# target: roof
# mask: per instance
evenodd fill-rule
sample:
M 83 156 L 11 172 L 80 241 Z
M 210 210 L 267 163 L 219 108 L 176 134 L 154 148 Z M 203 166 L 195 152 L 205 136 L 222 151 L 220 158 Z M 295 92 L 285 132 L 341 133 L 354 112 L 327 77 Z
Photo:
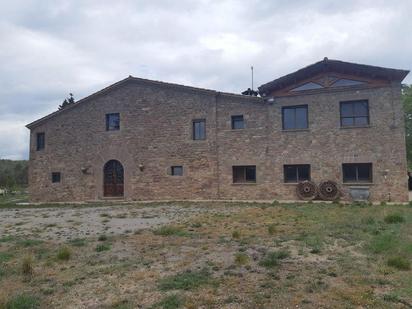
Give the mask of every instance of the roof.
M 104 88 L 78 101 L 74 104 L 68 106 L 62 110 L 58 110 L 39 119 L 26 125 L 27 128 L 31 129 L 52 118 L 60 114 L 68 111 L 84 103 L 101 95 L 103 95 L 130 82 L 136 82 L 142 84 L 147 84 L 179 89 L 212 95 L 232 96 L 238 98 L 246 99 L 263 102 L 263 99 L 259 97 L 231 93 L 221 92 L 214 90 L 183 85 L 165 82 L 146 79 L 134 77 L 130 75 L 128 77 Z
M 396 82 L 400 82 L 408 75 L 409 71 L 404 70 L 380 67 L 353 63 L 329 59 L 325 57 L 323 60 L 310 65 L 290 74 L 284 76 L 262 85 L 258 87 L 259 92 L 262 96 L 266 95 L 270 92 L 281 89 L 321 73 L 330 72 L 348 74 L 352 74 L 356 76 L 360 76 Z

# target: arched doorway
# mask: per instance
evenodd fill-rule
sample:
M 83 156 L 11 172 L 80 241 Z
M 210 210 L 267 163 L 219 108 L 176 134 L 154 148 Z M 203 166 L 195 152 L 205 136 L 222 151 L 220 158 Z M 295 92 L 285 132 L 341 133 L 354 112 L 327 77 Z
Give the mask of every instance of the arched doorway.
M 119 197 L 123 196 L 124 192 L 124 170 L 122 165 L 119 161 L 115 160 L 109 160 L 104 166 L 104 197 Z

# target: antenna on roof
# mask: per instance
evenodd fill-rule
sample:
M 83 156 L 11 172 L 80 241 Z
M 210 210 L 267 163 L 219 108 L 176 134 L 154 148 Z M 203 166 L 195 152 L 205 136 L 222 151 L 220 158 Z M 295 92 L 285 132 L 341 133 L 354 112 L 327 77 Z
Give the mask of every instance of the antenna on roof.
M 254 69 L 252 64 L 251 69 L 251 79 L 252 83 L 251 88 L 253 92 L 254 86 L 254 72 L 253 71 Z

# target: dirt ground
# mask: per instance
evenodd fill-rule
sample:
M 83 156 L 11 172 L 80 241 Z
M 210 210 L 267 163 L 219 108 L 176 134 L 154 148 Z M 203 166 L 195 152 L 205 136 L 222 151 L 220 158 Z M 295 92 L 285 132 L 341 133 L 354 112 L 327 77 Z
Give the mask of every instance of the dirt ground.
M 226 308 L 412 308 L 412 206 L 403 205 L 279 204 L 177 202 L 165 204 L 149 204 L 77 206 L 42 207 L 16 209 L 10 206 L 0 208 L 0 308 Z

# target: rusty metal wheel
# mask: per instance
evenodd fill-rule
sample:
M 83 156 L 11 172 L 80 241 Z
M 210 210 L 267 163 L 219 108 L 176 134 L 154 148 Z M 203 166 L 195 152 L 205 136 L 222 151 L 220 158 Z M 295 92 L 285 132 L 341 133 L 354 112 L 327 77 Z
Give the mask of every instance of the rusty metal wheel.
M 310 181 L 303 181 L 298 184 L 296 188 L 296 193 L 299 198 L 303 200 L 312 200 L 316 198 L 318 194 L 318 188 L 316 184 L 314 182 Z
M 338 187 L 336 182 L 328 180 L 324 181 L 322 181 L 319 185 L 319 196 L 324 200 L 329 200 L 333 201 L 338 199 L 340 195 L 340 191 Z

